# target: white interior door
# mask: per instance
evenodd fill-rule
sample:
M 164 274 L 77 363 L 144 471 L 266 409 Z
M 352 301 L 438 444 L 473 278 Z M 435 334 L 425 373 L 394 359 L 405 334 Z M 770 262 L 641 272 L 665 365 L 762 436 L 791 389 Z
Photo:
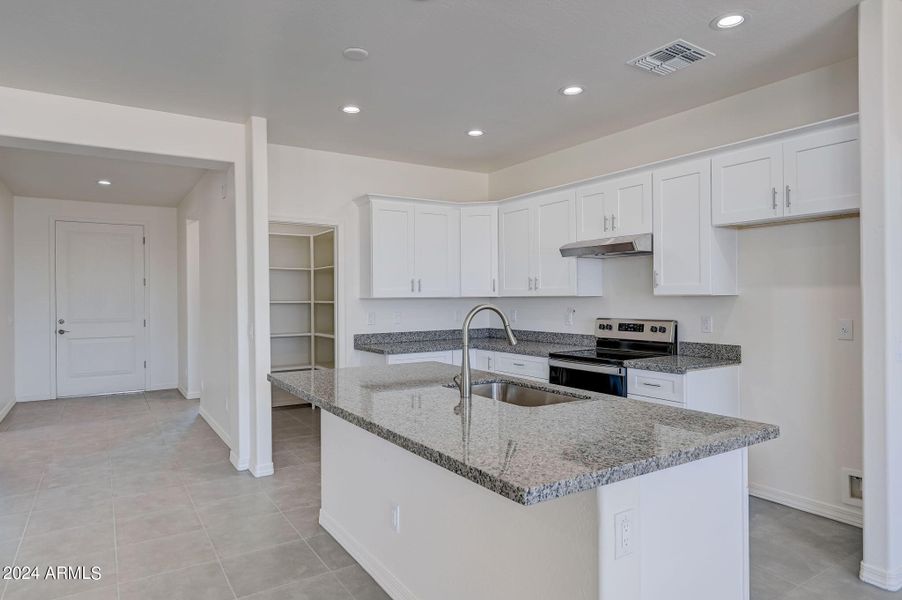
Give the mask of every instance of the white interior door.
M 57 356 L 56 380 L 58 397 L 77 396 L 145 390 L 145 350 L 144 245 L 143 226 L 69 222 L 56 222 L 56 319 L 55 323 Z

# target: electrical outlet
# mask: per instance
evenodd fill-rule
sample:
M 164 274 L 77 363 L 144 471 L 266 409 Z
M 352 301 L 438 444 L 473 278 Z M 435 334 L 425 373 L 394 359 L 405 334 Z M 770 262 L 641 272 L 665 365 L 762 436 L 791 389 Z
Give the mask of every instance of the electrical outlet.
M 854 340 L 853 320 L 849 319 L 840 319 L 838 325 L 838 340 Z
M 615 559 L 619 559 L 625 556 L 632 554 L 634 546 L 633 543 L 634 539 L 635 519 L 634 510 L 630 509 L 614 515 L 615 537 Z
M 400 324 L 402 319 L 401 314 L 400 312 L 393 312 L 392 314 L 392 318 L 393 324 Z
M 392 530 L 396 533 L 400 533 L 400 505 L 393 505 L 392 507 L 391 522 Z
M 713 316 L 701 316 L 701 331 L 704 333 L 713 333 Z
M 567 309 L 566 318 L 566 324 L 572 326 L 574 323 L 574 317 L 576 310 L 576 309 L 572 307 L 568 307 Z
M 376 325 L 376 313 L 372 311 L 368 312 L 367 323 L 370 327 Z

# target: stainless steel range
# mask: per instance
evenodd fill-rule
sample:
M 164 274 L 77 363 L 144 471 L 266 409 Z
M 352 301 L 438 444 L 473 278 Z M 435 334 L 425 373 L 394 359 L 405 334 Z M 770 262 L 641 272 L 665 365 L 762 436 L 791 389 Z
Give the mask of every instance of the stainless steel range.
M 582 350 L 554 353 L 549 354 L 550 383 L 580 389 L 627 397 L 627 370 L 623 363 L 629 360 L 676 354 L 677 348 L 677 321 L 671 320 L 596 319 L 595 331 L 596 347 Z

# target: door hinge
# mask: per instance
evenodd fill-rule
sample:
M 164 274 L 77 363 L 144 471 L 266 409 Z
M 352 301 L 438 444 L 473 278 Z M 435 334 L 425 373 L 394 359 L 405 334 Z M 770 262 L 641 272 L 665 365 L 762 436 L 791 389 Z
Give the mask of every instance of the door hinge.
M 145 328 L 147 324 L 147 320 L 145 318 L 143 321 L 143 325 Z
M 148 368 L 147 367 L 147 361 L 144 361 L 144 369 Z
M 143 280 L 143 284 L 146 288 L 146 278 L 144 278 Z
M 146 237 L 142 237 L 142 245 L 146 245 Z

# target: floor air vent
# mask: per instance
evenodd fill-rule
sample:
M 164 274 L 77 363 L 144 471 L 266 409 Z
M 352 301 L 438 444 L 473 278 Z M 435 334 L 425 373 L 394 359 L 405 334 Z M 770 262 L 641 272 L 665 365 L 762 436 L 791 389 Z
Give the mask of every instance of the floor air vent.
M 681 39 L 679 39 L 627 62 L 629 64 L 646 71 L 659 75 L 667 75 L 714 55 L 713 53 Z

